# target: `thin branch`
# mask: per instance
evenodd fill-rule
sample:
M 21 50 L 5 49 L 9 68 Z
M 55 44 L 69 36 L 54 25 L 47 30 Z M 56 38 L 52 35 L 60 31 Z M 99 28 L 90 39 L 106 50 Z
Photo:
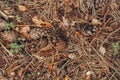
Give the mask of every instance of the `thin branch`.
M 101 45 L 102 46 L 108 39 L 108 38 L 118 31 L 120 30 L 120 28 L 118 28 L 118 29 L 109 34 L 107 38 L 105 39 Z
M 13 57 L 13 54 L 11 53 L 10 52 L 0 41 L 0 44 L 7 53 L 9 53 L 10 56 Z
M 8 17 L 4 12 L 0 10 L 0 16 L 2 16 L 7 22 L 8 18 Z

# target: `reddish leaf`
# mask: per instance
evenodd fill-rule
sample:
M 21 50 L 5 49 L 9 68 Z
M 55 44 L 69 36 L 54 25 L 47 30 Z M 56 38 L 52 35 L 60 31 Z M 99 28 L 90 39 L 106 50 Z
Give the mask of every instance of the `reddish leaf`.
M 20 68 L 20 70 L 18 72 L 18 76 L 21 77 L 23 73 L 24 69 L 25 68 Z

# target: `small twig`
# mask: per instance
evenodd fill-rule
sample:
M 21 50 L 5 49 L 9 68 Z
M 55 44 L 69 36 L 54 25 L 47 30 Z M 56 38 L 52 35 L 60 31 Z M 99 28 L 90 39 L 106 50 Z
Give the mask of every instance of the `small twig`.
M 8 20 L 8 16 L 2 11 L 0 9 L 0 15 L 7 21 Z
M 107 65 L 112 68 L 117 72 L 118 72 L 119 76 L 120 74 L 120 72 L 111 64 L 110 63 L 110 62 L 103 57 L 94 47 L 89 44 L 89 45 L 96 53 L 102 60 L 103 61 L 105 62 L 105 65 Z
M 21 80 L 23 80 L 25 73 L 30 65 L 33 63 L 34 59 L 34 57 L 28 64 L 27 66 L 26 64 L 26 68 L 25 66 L 24 71 L 20 79 Z
M 101 46 L 107 41 L 109 37 L 115 33 L 120 30 L 120 28 L 118 28 L 118 29 L 109 34 L 107 38 L 105 38 L 105 39 L 101 45 Z
M 66 65 L 66 63 L 67 65 L 70 60 L 69 60 L 58 70 L 57 74 L 59 74 L 61 71 Z
M 111 19 L 110 17 L 104 24 L 97 34 L 96 35 L 92 40 L 90 43 L 91 46 L 93 42 L 98 36 L 101 32 L 106 26 Z
M 0 41 L 0 44 L 7 53 L 9 53 L 10 56 L 13 57 L 13 54 L 9 52 L 11 51 L 7 50 L 7 49 Z

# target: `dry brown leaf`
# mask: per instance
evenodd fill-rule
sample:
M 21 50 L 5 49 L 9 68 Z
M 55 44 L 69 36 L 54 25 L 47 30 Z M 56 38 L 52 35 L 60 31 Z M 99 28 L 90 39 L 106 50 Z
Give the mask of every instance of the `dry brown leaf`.
M 76 32 L 76 35 L 80 37 L 81 38 L 83 38 L 83 36 L 80 32 Z
M 51 74 L 52 72 L 53 64 L 49 64 L 48 66 L 48 70 Z
M 18 6 L 19 11 L 22 11 L 23 12 L 27 10 L 27 8 L 25 6 L 21 5 Z
M 52 24 L 51 23 L 46 21 L 44 22 L 40 19 L 37 18 L 37 16 L 34 16 L 32 19 L 32 20 L 37 26 L 38 27 L 50 28 Z
M 21 77 L 23 73 L 24 69 L 25 68 L 20 68 L 20 70 L 18 72 L 18 76 Z
M 23 37 L 30 40 L 28 32 L 30 31 L 30 27 L 26 25 L 27 26 L 23 26 L 19 28 L 20 29 L 15 28 L 16 31 L 22 34 Z
M 35 15 L 32 19 L 33 22 L 38 26 L 40 26 L 43 21 L 38 19 L 37 15 L 36 17 Z
M 68 76 L 67 76 L 63 79 L 65 80 L 69 80 Z
M 30 40 L 30 37 L 28 33 L 21 33 L 23 37 L 29 40 Z
M 50 28 L 52 24 L 48 22 L 43 22 L 41 23 L 42 27 L 46 28 Z
M 26 25 L 27 26 L 21 27 L 20 32 L 21 33 L 28 33 L 30 31 L 30 27 Z

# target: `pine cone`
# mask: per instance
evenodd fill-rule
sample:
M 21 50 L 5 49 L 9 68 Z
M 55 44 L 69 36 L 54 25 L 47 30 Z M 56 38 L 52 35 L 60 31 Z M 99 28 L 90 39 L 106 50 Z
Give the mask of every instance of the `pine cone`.
M 29 34 L 31 39 L 35 39 L 34 40 L 45 37 L 49 37 L 50 36 L 52 32 L 49 31 L 51 30 L 44 28 L 34 28 L 30 30 Z

